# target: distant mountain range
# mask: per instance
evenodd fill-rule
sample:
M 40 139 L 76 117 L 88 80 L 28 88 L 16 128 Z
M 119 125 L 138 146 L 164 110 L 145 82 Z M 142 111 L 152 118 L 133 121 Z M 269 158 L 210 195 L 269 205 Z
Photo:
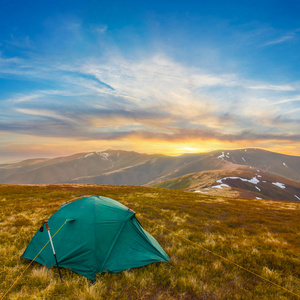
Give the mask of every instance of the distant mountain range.
M 208 181 L 213 185 L 233 183 L 235 179 L 221 179 L 227 177 L 242 177 L 249 180 L 254 177 L 258 178 L 259 174 L 265 181 L 285 183 L 287 192 L 287 186 L 293 186 L 296 190 L 292 189 L 291 194 L 295 193 L 300 199 L 300 191 L 296 192 L 300 181 L 300 157 L 281 154 L 259 149 L 243 149 L 239 150 L 218 151 L 194 154 L 187 154 L 175 157 L 155 154 L 151 155 L 128 151 L 109 150 L 101 152 L 80 153 L 69 156 L 47 159 L 42 158 L 25 160 L 18 163 L 0 165 L 0 184 L 47 184 L 70 183 L 127 185 L 143 185 L 185 189 L 193 191 L 202 188 L 210 188 L 204 184 L 203 179 L 207 174 L 216 181 Z M 266 193 L 251 194 L 251 196 L 275 199 L 269 187 L 270 195 Z M 188 173 L 192 177 L 193 184 L 182 183 Z M 172 184 L 167 180 L 178 178 Z M 199 184 L 194 184 L 197 177 Z M 240 180 L 244 185 L 247 181 Z M 258 192 L 259 185 L 255 188 Z M 209 173 L 204 171 L 214 171 Z

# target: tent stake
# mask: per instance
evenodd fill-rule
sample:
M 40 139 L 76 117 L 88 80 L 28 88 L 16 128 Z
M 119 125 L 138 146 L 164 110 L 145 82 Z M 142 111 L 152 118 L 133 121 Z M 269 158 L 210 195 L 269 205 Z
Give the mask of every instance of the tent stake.
M 45 221 L 46 229 L 47 229 L 49 238 L 53 252 L 56 263 L 60 277 L 62 283 L 63 282 L 60 270 L 60 267 L 59 267 L 55 251 L 51 236 L 50 231 L 49 225 L 48 224 L 48 220 Z

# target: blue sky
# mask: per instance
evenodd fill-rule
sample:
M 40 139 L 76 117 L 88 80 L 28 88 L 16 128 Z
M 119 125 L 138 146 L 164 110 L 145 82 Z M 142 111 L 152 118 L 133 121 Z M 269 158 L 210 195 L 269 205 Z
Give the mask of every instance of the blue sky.
M 46 157 L 111 148 L 153 153 L 175 154 L 247 147 L 257 147 L 296 155 L 300 155 L 300 67 L 300 34 L 300 1 L 80 1 L 26 1 L 0 0 L 0 162 L 36 157 Z

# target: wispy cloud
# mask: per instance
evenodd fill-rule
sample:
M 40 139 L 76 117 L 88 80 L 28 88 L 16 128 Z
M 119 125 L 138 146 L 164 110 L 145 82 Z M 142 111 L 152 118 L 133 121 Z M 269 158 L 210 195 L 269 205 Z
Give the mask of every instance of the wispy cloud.
M 28 35 L 19 37 L 17 37 L 12 34 L 10 38 L 10 40 L 5 41 L 5 44 L 11 46 L 23 49 L 32 49 L 34 48 L 34 44 L 33 42 Z
M 268 42 L 263 45 L 264 46 L 269 46 L 283 43 L 288 41 L 294 38 L 295 36 L 295 34 L 293 33 L 289 33 L 291 34 L 288 34 L 273 40 Z
M 264 44 L 263 43 L 263 47 L 271 46 L 288 42 L 297 38 L 297 35 L 300 30 L 300 28 L 298 28 L 288 32 L 281 36 L 269 41 Z
M 297 96 L 292 98 L 283 99 L 276 102 L 273 104 L 280 104 L 294 102 L 300 102 L 300 95 Z
M 69 118 L 58 113 L 54 111 L 43 109 L 30 109 L 22 108 L 18 108 L 14 110 L 22 114 L 26 114 L 35 116 L 40 117 L 53 118 L 57 120 L 65 120 L 71 122 L 73 122 L 73 119 Z
M 102 35 L 103 34 L 107 31 L 108 27 L 107 25 L 98 26 L 100 25 L 96 26 L 93 26 L 92 28 L 92 32 Z
M 31 102 L 37 99 L 43 99 L 48 96 L 78 96 L 78 93 L 73 92 L 64 90 L 38 90 L 33 93 L 25 94 L 14 94 L 12 98 L 9 98 L 4 101 L 14 103 Z
M 283 91 L 294 91 L 296 90 L 293 86 L 289 85 L 251 85 L 253 86 L 248 86 L 249 89 L 266 90 Z
M 284 112 L 284 114 L 290 114 L 300 111 L 300 107 Z M 300 123 L 300 120 L 295 120 L 299 123 Z

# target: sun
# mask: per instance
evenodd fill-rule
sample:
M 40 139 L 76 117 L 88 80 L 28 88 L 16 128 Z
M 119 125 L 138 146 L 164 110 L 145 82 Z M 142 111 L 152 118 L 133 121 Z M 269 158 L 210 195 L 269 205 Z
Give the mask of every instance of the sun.
M 199 148 L 191 147 L 182 147 L 180 150 L 183 152 L 188 153 L 192 153 L 199 152 Z

